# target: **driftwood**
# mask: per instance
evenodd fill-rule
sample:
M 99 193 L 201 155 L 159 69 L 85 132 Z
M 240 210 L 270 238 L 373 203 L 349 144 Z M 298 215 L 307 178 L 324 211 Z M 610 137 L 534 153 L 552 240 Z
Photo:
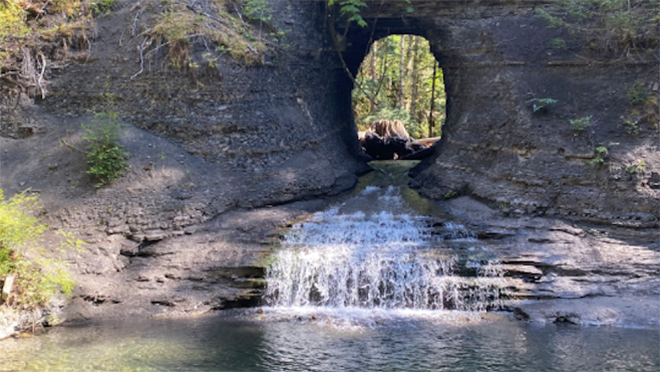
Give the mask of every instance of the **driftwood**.
M 429 138 L 417 139 L 416 142 L 427 146 L 431 146 L 435 143 L 441 139 L 441 137 L 431 137 L 433 138 Z
M 435 149 L 434 147 L 426 147 L 426 148 L 405 156 L 399 159 L 400 160 L 420 160 L 426 158 L 430 156 L 434 153 Z
M 431 147 L 413 139 L 406 140 L 395 136 L 384 138 L 373 132 L 367 131 L 359 136 L 360 141 L 366 153 L 376 160 L 391 160 L 395 159 L 408 160 L 421 159 L 430 156 L 434 150 Z
M 367 154 L 376 160 L 411 159 L 419 159 L 430 156 L 433 152 L 428 147 L 438 141 L 440 137 L 416 140 L 411 137 L 406 130 L 404 125 L 401 121 L 395 120 L 378 120 L 371 123 L 369 130 L 362 132 L 358 132 L 358 138 L 364 149 Z
M 15 279 L 15 275 L 11 274 L 6 277 L 4 281 L 4 285 L 2 286 L 1 299 L 0 303 L 3 302 L 7 301 L 11 293 L 13 286 L 14 281 Z

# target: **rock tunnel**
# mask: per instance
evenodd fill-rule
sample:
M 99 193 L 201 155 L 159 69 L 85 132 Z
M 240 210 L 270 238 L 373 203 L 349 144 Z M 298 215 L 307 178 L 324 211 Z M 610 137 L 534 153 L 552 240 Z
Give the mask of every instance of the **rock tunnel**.
M 615 125 L 612 115 L 623 115 L 627 111 L 625 93 L 635 79 L 652 80 L 653 61 L 604 61 L 594 56 L 592 62 L 585 62 L 578 57 L 579 41 L 572 50 L 552 48 L 549 40 L 566 36 L 566 31 L 550 27 L 534 11 L 545 3 L 538 1 L 509 2 L 503 1 L 477 1 L 471 2 L 437 1 L 387 2 L 371 1 L 361 13 L 367 25 L 363 27 L 349 26 L 335 13 L 335 28 L 347 67 L 354 76 L 372 41 L 393 34 L 411 34 L 426 37 L 439 66 L 443 69 L 447 99 L 443 136 L 432 158 L 413 171 L 416 185 L 424 195 L 438 200 L 451 191 L 489 201 L 491 205 L 520 214 L 555 215 L 601 223 L 610 221 L 633 226 L 657 226 L 657 199 L 644 207 L 639 186 L 645 182 L 639 179 L 625 187 L 615 174 L 623 169 L 607 172 L 584 165 L 594 158 L 594 144 L 617 143 L 620 156 L 630 158 L 631 153 L 650 155 L 653 151 L 652 140 L 658 134 L 649 133 L 646 139 L 631 141 Z M 587 113 L 593 117 L 595 124 L 589 136 L 577 135 L 567 124 L 571 119 Z M 558 103 L 539 115 L 529 106 L 530 99 L 552 96 Z

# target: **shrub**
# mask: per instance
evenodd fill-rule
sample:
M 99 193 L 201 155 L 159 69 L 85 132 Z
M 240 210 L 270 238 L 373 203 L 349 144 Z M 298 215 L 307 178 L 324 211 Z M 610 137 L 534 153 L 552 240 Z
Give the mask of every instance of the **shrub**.
M 652 97 L 650 93 L 642 81 L 638 79 L 634 83 L 632 87 L 628 90 L 627 95 L 633 105 L 642 104 L 646 103 L 647 100 Z
M 91 7 L 92 11 L 95 15 L 102 14 L 106 14 L 110 13 L 110 12 L 117 2 L 119 0 L 101 0 L 99 1 L 91 4 Z
M 601 145 L 596 146 L 594 150 L 594 155 L 592 159 L 586 161 L 586 163 L 591 165 L 598 166 L 605 164 L 605 159 L 609 154 L 609 150 L 605 145 L 599 144 Z M 607 146 L 616 146 L 620 144 L 616 142 L 610 142 Z
M 608 155 L 609 154 L 609 150 L 604 146 L 600 145 L 595 148 L 594 152 L 594 156 L 592 159 L 588 160 L 587 161 L 588 164 L 597 166 L 603 164 L 604 162 L 604 157 Z
M 640 160 L 626 167 L 626 171 L 630 174 L 645 173 L 646 171 L 645 166 L 646 168 L 646 162 L 641 160 Z
M 629 53 L 631 49 L 644 50 L 651 50 L 657 46 L 660 40 L 657 34 L 658 11 L 660 7 L 657 2 L 642 0 L 559 0 L 544 7 L 540 7 L 535 10 L 538 15 L 545 20 L 549 28 L 564 28 L 574 35 L 580 35 L 590 40 L 590 48 L 602 51 L 612 51 Z
M 21 37 L 26 35 L 30 32 L 25 23 L 25 20 L 27 13 L 16 1 L 5 1 L 7 2 L 0 1 L 0 44 L 7 37 Z
M 627 119 L 622 116 L 620 117 L 623 121 L 623 123 L 627 133 L 629 134 L 636 135 L 640 133 L 641 129 L 638 123 L 630 119 Z
M 587 116 L 577 119 L 573 119 L 569 120 L 570 123 L 574 131 L 583 131 L 587 128 L 591 126 L 591 122 L 590 121 L 592 117 L 593 116 Z
M 14 271 L 16 267 L 13 259 L 14 255 L 19 255 L 33 247 L 34 243 L 33 237 L 38 236 L 46 229 L 46 226 L 40 223 L 33 215 L 37 206 L 37 200 L 36 196 L 31 196 L 24 193 L 18 194 L 9 200 L 5 202 L 3 191 L 0 189 L 0 276 L 4 276 Z
M 40 245 L 41 237 L 47 226 L 42 224 L 36 216 L 39 208 L 38 198 L 25 192 L 16 195 L 8 200 L 4 200 L 4 192 L 0 189 L 0 278 L 12 274 L 16 276 L 15 288 L 12 298 L 12 305 L 25 308 L 32 308 L 47 303 L 53 296 L 61 291 L 70 296 L 75 282 L 69 277 L 64 261 L 46 257 L 43 249 Z M 82 242 L 74 239 L 74 244 L 79 246 Z
M 128 167 L 126 160 L 129 154 L 118 141 L 121 124 L 118 119 L 118 114 L 114 112 L 96 114 L 92 126 L 83 126 L 87 133 L 82 139 L 88 142 L 86 150 L 87 162 L 89 166 L 87 173 L 97 178 L 98 182 L 95 187 L 99 188 L 118 178 L 124 169 Z
M 263 22 L 268 22 L 272 20 L 272 10 L 269 4 L 264 0 L 246 0 L 243 7 L 244 15 L 251 19 L 256 20 Z
M 527 103 L 532 105 L 533 112 L 537 112 L 546 110 L 547 106 L 548 106 L 557 102 L 557 100 L 550 98 L 533 98 L 529 100 L 528 99 Z
M 553 38 L 550 42 L 550 44 L 553 49 L 560 50 L 566 49 L 566 41 L 562 38 Z

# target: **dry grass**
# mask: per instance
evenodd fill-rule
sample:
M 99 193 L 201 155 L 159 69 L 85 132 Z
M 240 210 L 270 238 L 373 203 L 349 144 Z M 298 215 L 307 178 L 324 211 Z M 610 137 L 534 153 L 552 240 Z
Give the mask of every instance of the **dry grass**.
M 175 3 L 169 4 L 166 11 L 153 17 L 151 26 L 146 33 L 149 39 L 149 44 L 153 45 L 152 53 L 161 48 L 167 47 L 169 59 L 174 67 L 192 70 L 199 70 L 203 68 L 214 68 L 217 61 L 221 54 L 228 53 L 236 60 L 246 65 L 258 65 L 263 63 L 263 54 L 267 49 L 263 41 L 256 39 L 251 33 L 252 27 L 243 21 L 238 4 L 224 0 L 213 0 L 197 6 L 191 6 L 181 3 Z M 203 45 L 205 51 L 197 54 L 192 53 L 194 44 Z
M 92 23 L 91 0 L 0 0 L 0 78 L 19 87 L 31 94 L 45 96 L 46 92 L 46 75 L 53 64 L 64 63 L 67 58 L 79 51 L 86 51 L 90 45 L 85 33 Z
M 85 58 L 92 44 L 87 35 L 94 26 L 94 15 L 110 13 L 118 0 L 0 0 L 0 79 L 13 84 L 31 95 L 45 97 L 47 90 L 47 76 L 52 67 Z M 173 67 L 191 72 L 196 75 L 217 70 L 219 58 L 224 54 L 229 54 L 237 61 L 245 65 L 259 65 L 263 63 L 267 39 L 253 36 L 263 28 L 263 19 L 258 23 L 242 15 L 242 3 L 249 0 L 206 0 L 190 4 L 173 0 L 145 0 L 136 11 L 148 14 L 141 26 L 144 31 L 140 59 L 153 57 L 165 49 L 169 60 Z

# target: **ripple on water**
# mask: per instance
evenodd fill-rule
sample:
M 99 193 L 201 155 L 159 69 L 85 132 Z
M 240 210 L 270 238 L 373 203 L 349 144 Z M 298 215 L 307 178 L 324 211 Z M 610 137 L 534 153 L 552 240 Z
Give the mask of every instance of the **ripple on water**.
M 617 329 L 603 327 L 537 326 L 518 322 L 485 320 L 478 314 L 447 314 L 440 316 L 439 312 L 347 309 L 341 311 L 317 309 L 292 313 L 287 310 L 264 308 L 261 315 L 254 309 L 231 316 L 205 316 L 192 319 L 157 319 L 100 323 L 77 327 L 61 327 L 36 338 L 0 341 L 0 371 L 211 371 L 409 371 L 489 371 L 500 372 L 523 371 L 553 372 L 580 371 L 617 371 L 657 372 L 660 365 L 660 336 L 657 331 Z

